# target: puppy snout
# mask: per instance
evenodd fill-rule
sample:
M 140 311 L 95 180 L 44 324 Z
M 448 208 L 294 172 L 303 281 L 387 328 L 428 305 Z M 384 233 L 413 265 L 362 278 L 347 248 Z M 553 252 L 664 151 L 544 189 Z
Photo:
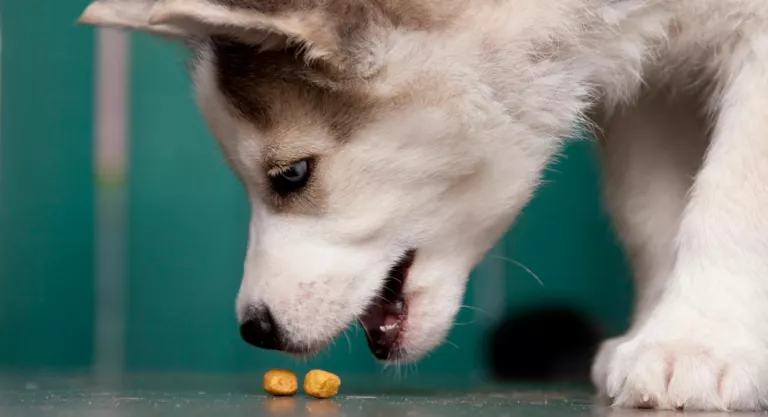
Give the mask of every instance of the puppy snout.
M 264 305 L 259 307 L 254 307 L 249 309 L 240 326 L 240 334 L 244 341 L 252 345 L 263 349 L 276 350 L 284 350 L 285 346 L 281 334 L 280 329 L 269 309 Z

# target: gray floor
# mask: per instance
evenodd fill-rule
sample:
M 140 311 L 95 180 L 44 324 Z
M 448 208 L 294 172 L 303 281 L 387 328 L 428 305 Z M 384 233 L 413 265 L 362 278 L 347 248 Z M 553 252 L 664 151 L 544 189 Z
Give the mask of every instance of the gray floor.
M 683 415 L 676 413 L 657 413 L 645 411 L 614 410 L 592 404 L 590 391 L 582 389 L 514 389 L 507 387 L 472 393 L 420 390 L 409 393 L 400 392 L 388 394 L 369 389 L 360 393 L 347 393 L 355 390 L 354 383 L 345 384 L 345 393 L 331 400 L 313 400 L 300 395 L 292 398 L 272 398 L 262 395 L 253 386 L 259 383 L 257 376 L 233 378 L 229 377 L 201 377 L 183 376 L 144 377 L 120 384 L 121 388 L 98 388 L 112 383 L 55 376 L 35 377 L 17 375 L 0 377 L 0 416 L 75 416 L 79 417 L 96 416 L 124 417 L 145 416 L 206 416 L 217 417 L 240 416 L 318 416 L 413 417 L 417 416 L 454 417 L 462 416 L 473 417 L 567 417 L 587 416 L 604 417 L 664 417 Z M 209 391 L 192 389 L 203 386 L 213 388 Z M 738 417 L 751 417 L 758 414 L 739 414 Z M 724 416 L 725 412 L 707 415 Z

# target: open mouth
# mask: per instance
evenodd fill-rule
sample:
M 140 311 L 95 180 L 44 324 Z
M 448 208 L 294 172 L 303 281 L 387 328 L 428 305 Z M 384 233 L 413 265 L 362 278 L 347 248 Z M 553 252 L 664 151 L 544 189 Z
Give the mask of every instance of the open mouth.
M 396 358 L 400 347 L 400 341 L 403 328 L 403 323 L 407 314 L 407 304 L 403 292 L 408 273 L 415 259 L 416 250 L 409 250 L 403 256 L 389 271 L 385 282 L 378 295 L 374 298 L 364 314 L 358 319 L 365 330 L 369 347 L 376 358 L 380 360 L 387 360 Z

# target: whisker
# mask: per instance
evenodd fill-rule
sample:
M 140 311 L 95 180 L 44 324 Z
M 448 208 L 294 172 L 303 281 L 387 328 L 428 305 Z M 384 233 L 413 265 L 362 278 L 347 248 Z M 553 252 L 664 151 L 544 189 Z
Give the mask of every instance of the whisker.
M 348 334 L 348 329 L 343 330 L 343 334 L 347 341 L 350 355 L 352 352 L 352 345 L 351 340 Z
M 462 308 L 472 310 L 477 312 L 482 313 L 491 318 L 496 318 L 496 316 L 480 308 L 472 306 L 466 305 L 461 305 L 460 308 Z
M 361 325 L 360 326 L 356 326 L 361 328 L 362 328 L 362 329 L 365 333 L 368 338 L 372 337 L 371 336 L 367 329 L 366 330 L 365 326 Z
M 376 294 L 374 297 L 381 300 L 385 302 L 389 302 L 389 300 L 387 300 L 384 296 L 380 294 Z
M 412 374 L 416 377 L 420 376 L 419 375 L 419 370 L 418 363 L 413 363 L 412 366 Z
M 452 342 L 451 341 L 446 339 L 444 342 L 445 343 L 457 349 L 461 349 L 460 348 L 456 343 Z
M 540 286 L 544 287 L 543 281 L 530 269 L 520 262 L 510 258 L 501 255 L 489 254 L 488 257 L 506 261 L 511 263 L 521 268 L 531 276 L 538 282 Z

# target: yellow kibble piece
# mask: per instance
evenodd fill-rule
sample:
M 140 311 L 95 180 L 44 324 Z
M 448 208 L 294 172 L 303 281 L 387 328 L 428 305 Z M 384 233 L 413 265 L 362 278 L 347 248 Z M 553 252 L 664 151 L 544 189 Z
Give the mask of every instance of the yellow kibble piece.
M 321 399 L 329 398 L 337 394 L 342 381 L 337 375 L 321 370 L 311 370 L 306 376 L 304 380 L 304 389 L 307 394 L 313 397 Z
M 298 390 L 298 378 L 293 372 L 281 369 L 274 369 L 265 373 L 263 380 L 264 389 L 270 394 L 277 396 L 288 396 L 296 394 Z

